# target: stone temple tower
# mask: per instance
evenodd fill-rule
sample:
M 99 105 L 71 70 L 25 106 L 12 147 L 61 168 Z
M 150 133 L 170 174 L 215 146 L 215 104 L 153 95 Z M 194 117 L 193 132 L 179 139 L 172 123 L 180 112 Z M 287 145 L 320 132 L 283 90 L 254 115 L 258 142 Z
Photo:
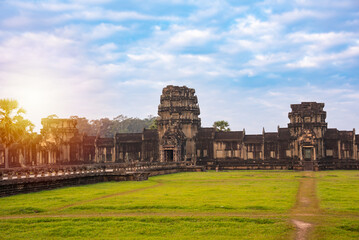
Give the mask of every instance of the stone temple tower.
M 288 116 L 290 120 L 288 126 L 292 140 L 291 145 L 295 157 L 299 158 L 304 167 L 309 170 L 313 170 L 316 166 L 318 159 L 325 157 L 324 148 L 324 136 L 327 129 L 326 117 L 326 113 L 323 109 L 324 107 L 324 103 L 310 102 L 303 102 L 300 104 L 291 104 L 292 111 Z
M 199 117 L 200 111 L 197 97 L 194 89 L 184 86 L 182 87 L 169 85 L 163 89 L 158 110 L 159 117 L 157 121 L 158 125 L 160 160 L 162 162 L 172 162 L 189 161 L 194 163 L 196 161 L 195 144 L 195 138 L 201 125 L 201 121 Z

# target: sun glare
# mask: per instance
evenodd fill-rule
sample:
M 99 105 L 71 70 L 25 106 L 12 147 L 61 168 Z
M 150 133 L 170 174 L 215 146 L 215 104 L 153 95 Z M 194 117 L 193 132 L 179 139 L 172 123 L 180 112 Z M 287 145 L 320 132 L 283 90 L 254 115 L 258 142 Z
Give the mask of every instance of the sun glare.
M 23 86 L 22 88 L 17 90 L 15 98 L 18 100 L 20 106 L 26 110 L 26 116 L 29 120 L 35 124 L 35 131 L 39 131 L 41 128 L 41 118 L 47 117 L 48 115 L 53 114 L 58 104 L 57 97 L 54 90 L 44 85 L 40 85 L 36 84 L 37 85 L 31 85 Z

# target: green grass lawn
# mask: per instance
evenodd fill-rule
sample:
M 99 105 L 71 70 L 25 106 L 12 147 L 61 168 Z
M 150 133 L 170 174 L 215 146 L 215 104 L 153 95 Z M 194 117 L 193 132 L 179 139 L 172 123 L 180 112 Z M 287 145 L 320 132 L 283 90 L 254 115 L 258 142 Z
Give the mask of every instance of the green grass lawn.
M 17 239 L 21 238 L 48 239 L 62 239 L 66 238 L 81 239 L 93 238 L 98 239 L 199 239 L 286 239 L 294 231 L 286 215 L 294 204 L 298 185 L 298 179 L 302 174 L 288 171 L 232 171 L 226 172 L 180 173 L 176 174 L 152 177 L 148 181 L 138 182 L 120 182 L 102 183 L 77 187 L 71 187 L 48 191 L 0 198 L 0 210 L 1 216 L 14 216 L 16 219 L 2 219 L 0 223 L 0 239 Z
M 226 172 L 180 173 L 176 174 L 152 177 L 147 181 L 137 182 L 122 182 L 102 183 L 77 187 L 71 187 L 54 190 L 28 194 L 24 194 L 0 199 L 0 215 L 14 215 L 32 213 L 66 213 L 77 214 L 90 213 L 157 212 L 244 212 L 281 213 L 286 212 L 293 206 L 298 186 L 298 179 L 300 173 L 289 172 L 253 171 L 234 171 Z M 102 199 L 97 198 L 117 193 L 117 195 Z M 78 204 L 71 207 L 59 210 L 58 209 L 73 204 Z M 126 193 L 137 188 L 140 191 Z M 95 201 L 85 202 L 89 200 Z
M 217 172 L 212 171 L 196 173 L 181 173 L 152 177 L 148 181 L 136 182 L 118 182 L 102 183 L 77 187 L 70 187 L 48 191 L 0 198 L 0 239 L 165 239 L 292 239 L 295 229 L 291 223 L 291 210 L 295 204 L 299 183 L 304 177 L 302 172 L 284 171 L 239 171 Z M 359 213 L 358 209 L 359 199 L 359 172 L 350 171 L 315 172 L 317 190 L 323 216 L 312 217 L 317 223 L 312 239 L 359 239 Z
M 317 179 L 317 190 L 321 208 L 328 215 L 316 228 L 313 239 L 330 239 L 334 240 L 341 239 L 359 239 L 359 171 L 326 171 L 316 173 Z
M 266 239 L 287 239 L 293 230 L 291 226 L 283 220 L 257 219 L 232 217 L 234 218 L 221 217 L 137 217 L 107 217 L 103 218 L 55 218 L 25 219 L 9 220 L 0 224 L 1 239 Z
M 145 181 L 141 182 L 112 182 L 87 185 L 76 187 L 68 187 L 54 190 L 37 192 L 28 194 L 21 194 L 4 198 L 0 198 L 0 216 L 9 215 L 27 214 L 36 213 L 44 213 L 61 207 L 91 199 L 98 198 L 102 196 L 113 194 L 146 187 L 156 184 L 156 182 L 150 181 Z
M 327 171 L 323 172 L 317 172 L 317 185 L 318 195 L 321 202 L 321 208 L 329 212 L 355 213 L 359 213 L 359 171 Z
M 153 177 L 149 180 L 155 184 L 161 183 L 159 187 L 147 189 L 133 194 L 121 195 L 94 201 L 65 209 L 62 211 L 68 213 L 113 212 L 180 212 L 243 212 L 280 213 L 287 212 L 293 205 L 298 185 L 295 173 L 289 172 L 284 173 L 272 172 L 224 172 L 220 173 L 212 172 L 207 172 L 203 173 L 180 173 L 169 176 L 161 176 Z

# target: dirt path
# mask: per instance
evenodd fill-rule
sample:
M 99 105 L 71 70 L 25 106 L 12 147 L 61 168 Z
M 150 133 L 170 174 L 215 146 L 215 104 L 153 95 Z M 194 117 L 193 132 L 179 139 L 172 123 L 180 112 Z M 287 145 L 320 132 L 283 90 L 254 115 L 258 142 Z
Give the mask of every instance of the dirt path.
M 87 203 L 99 200 L 116 196 L 118 196 L 130 194 L 136 192 L 143 191 L 149 189 L 156 188 L 162 186 L 163 184 L 164 183 L 160 182 L 158 184 L 146 187 L 136 189 L 118 193 L 107 195 L 102 196 L 97 198 L 87 200 L 78 202 L 60 207 L 60 208 L 53 209 L 52 211 L 57 211 L 61 210 L 75 206 L 78 206 Z
M 291 212 L 291 218 L 292 222 L 296 227 L 297 229 L 295 237 L 295 240 L 304 240 L 308 239 L 310 231 L 313 229 L 313 223 L 304 221 L 302 219 L 303 217 L 314 216 L 320 215 L 319 201 L 316 195 L 316 181 L 314 172 L 303 172 L 303 177 L 300 181 L 300 183 L 297 195 L 297 200 L 295 205 Z

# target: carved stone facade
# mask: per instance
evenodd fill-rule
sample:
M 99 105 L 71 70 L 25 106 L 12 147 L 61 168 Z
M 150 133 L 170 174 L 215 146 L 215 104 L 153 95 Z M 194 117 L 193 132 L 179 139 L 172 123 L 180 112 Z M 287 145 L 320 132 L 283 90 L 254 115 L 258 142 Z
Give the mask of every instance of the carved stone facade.
M 359 143 L 358 139 L 359 135 L 355 135 L 355 129 L 352 131 L 342 131 L 327 128 L 326 117 L 326 113 L 324 110 L 324 103 L 308 102 L 303 102 L 300 104 L 291 104 L 292 111 L 288 114 L 290 121 L 287 128 L 278 128 L 278 132 L 267 132 L 263 129 L 262 135 L 246 135 L 245 131 L 217 132 L 212 128 L 201 128 L 198 133 L 197 142 L 197 164 L 207 165 L 237 166 L 246 167 L 254 165 L 258 167 L 263 164 L 269 167 L 278 166 L 287 169 L 310 170 L 344 168 L 355 169 L 359 169 L 358 149 Z
M 88 136 L 79 134 L 76 128 L 76 122 L 71 119 L 43 119 L 44 128 L 42 132 L 44 141 L 36 146 L 36 161 L 32 161 L 31 165 L 52 164 L 107 163 L 116 162 L 120 163 L 137 162 L 182 162 L 188 164 L 203 165 L 213 169 L 219 166 L 223 169 L 295 169 L 299 170 L 342 169 L 359 169 L 359 136 L 354 131 L 341 131 L 327 127 L 324 103 L 306 102 L 291 105 L 292 111 L 288 114 L 289 122 L 286 128 L 278 128 L 277 132 L 267 132 L 263 129 L 262 134 L 249 135 L 242 131 L 219 132 L 212 128 L 205 128 L 201 127 L 200 111 L 197 97 L 194 89 L 170 85 L 163 89 L 158 110 L 158 130 L 144 129 L 143 133 L 118 133 L 112 138 L 101 138 L 94 136 Z M 13 167 L 19 159 L 17 152 L 12 150 Z M 0 162 L 3 157 L 3 149 L 0 143 Z
M 326 157 L 325 152 L 324 143 L 324 139 L 325 133 L 327 129 L 327 124 L 325 121 L 327 112 L 323 111 L 324 103 L 308 102 L 304 102 L 300 104 L 295 104 L 291 105 L 292 111 L 288 115 L 290 122 L 288 126 L 292 141 L 291 142 L 291 148 L 293 151 L 292 155 L 297 158 L 299 158 L 304 168 L 310 170 L 317 166 L 317 160 Z
M 45 118 L 41 120 L 43 127 L 41 133 L 43 137 L 43 141 L 40 142 L 40 146 L 37 158 L 39 159 L 39 163 L 49 164 L 54 163 L 67 163 L 71 161 L 71 157 L 70 148 L 70 143 L 72 143 L 74 137 L 78 135 L 78 130 L 76 127 L 77 123 L 76 120 L 70 119 Z
M 174 86 L 170 85 L 163 89 L 158 110 L 159 117 L 157 121 L 158 127 L 158 132 L 160 143 L 159 149 L 161 162 L 176 161 L 174 162 L 183 161 L 188 161 L 195 162 L 196 160 L 195 145 L 195 138 L 201 125 L 201 121 L 199 117 L 200 111 L 199 109 L 197 96 L 195 96 L 195 90 L 190 88 Z

